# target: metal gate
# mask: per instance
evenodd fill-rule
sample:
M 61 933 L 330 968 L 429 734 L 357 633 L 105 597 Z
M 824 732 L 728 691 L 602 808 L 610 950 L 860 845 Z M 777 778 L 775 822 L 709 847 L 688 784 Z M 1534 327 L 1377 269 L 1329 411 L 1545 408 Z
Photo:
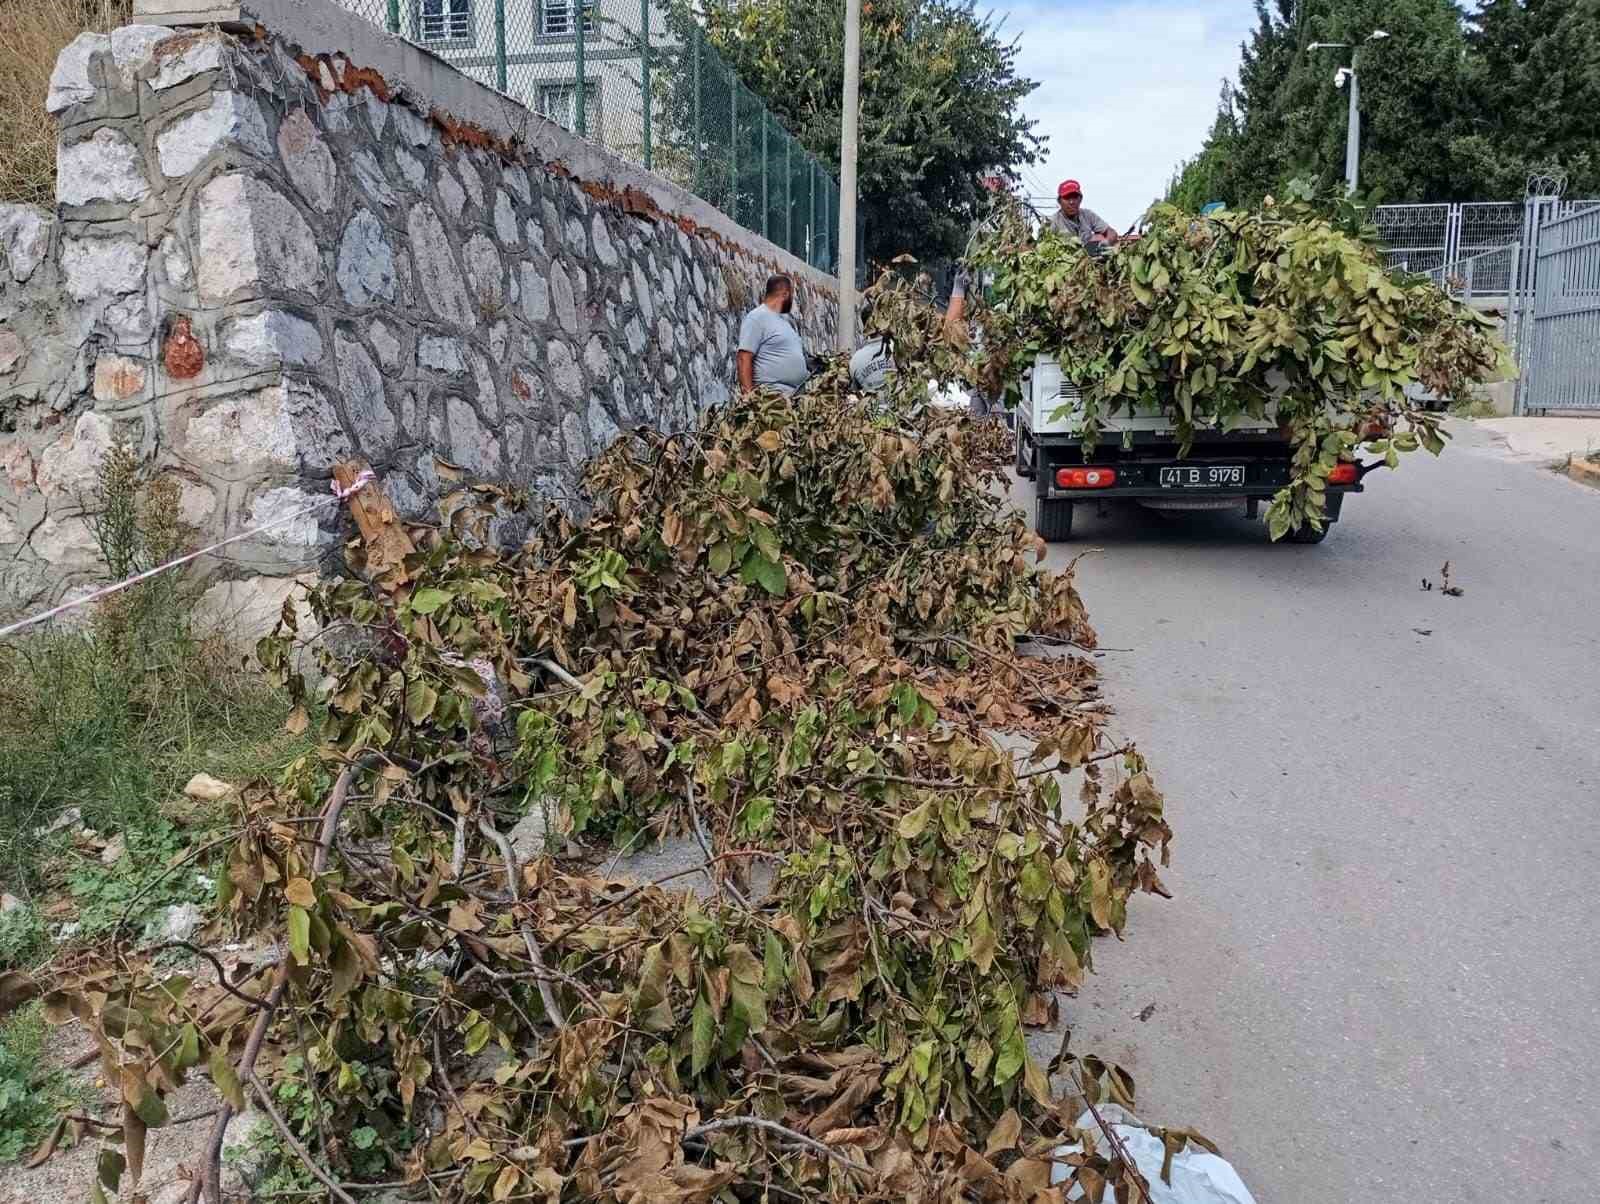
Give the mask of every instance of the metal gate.
M 1518 393 L 1518 413 L 1533 413 L 1555 410 L 1600 410 L 1600 207 L 1575 212 L 1555 210 L 1547 220 L 1537 220 L 1531 280 L 1531 320 L 1525 324 Z

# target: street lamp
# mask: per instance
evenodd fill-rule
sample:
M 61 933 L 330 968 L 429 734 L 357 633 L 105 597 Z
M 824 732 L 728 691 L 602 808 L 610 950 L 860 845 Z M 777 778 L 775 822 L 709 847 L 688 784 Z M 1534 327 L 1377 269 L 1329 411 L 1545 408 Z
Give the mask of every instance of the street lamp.
M 1348 43 L 1314 42 L 1307 47 L 1308 51 L 1326 48 L 1352 48 L 1351 66 L 1338 68 L 1335 75 L 1335 87 L 1342 88 L 1348 81 L 1349 87 L 1349 103 L 1347 133 L 1346 162 L 1347 192 L 1352 195 L 1357 191 L 1359 180 L 1360 119 L 1359 104 L 1359 79 L 1356 67 L 1360 46 L 1353 47 Z M 1389 38 L 1389 33 L 1380 29 L 1369 34 L 1363 44 Z

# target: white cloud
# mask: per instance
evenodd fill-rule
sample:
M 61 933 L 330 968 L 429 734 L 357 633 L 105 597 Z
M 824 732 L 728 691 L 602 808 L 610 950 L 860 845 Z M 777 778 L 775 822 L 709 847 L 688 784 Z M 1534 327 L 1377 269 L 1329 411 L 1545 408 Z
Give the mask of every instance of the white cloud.
M 1045 2 L 1012 6 L 1002 33 L 1019 36 L 1019 72 L 1041 85 L 1022 105 L 1049 140 L 1045 160 L 1027 174 L 1052 193 L 1061 179 L 1077 178 L 1084 186 L 1085 204 L 1119 229 L 1127 229 L 1164 190 L 1177 163 L 1198 151 L 1213 121 L 1221 78 L 1236 75 L 1239 45 L 1255 22 L 1248 1 L 1183 3 L 1172 0 L 1107 0 L 1087 6 Z

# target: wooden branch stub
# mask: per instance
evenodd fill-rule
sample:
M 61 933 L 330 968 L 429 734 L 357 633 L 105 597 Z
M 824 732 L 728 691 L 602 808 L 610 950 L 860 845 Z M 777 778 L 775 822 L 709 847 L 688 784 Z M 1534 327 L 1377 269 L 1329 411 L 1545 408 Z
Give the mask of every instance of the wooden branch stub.
M 392 504 L 376 481 L 370 480 L 358 487 L 346 500 L 365 547 L 366 569 L 370 576 L 393 588 L 407 581 L 404 559 L 416 549 Z M 344 461 L 334 466 L 333 476 L 341 492 L 351 489 L 369 467 L 360 461 Z

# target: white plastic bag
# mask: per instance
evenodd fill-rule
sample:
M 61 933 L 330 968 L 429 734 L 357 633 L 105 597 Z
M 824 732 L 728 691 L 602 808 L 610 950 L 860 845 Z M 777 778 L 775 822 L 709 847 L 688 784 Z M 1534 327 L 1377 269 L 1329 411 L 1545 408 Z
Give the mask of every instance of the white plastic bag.
M 1099 1105 L 1099 1113 L 1116 1134 L 1126 1152 L 1150 1186 L 1150 1204 L 1256 1204 L 1253 1197 L 1230 1163 L 1191 1142 L 1173 1157 L 1170 1173 L 1170 1185 L 1161 1180 L 1164 1152 L 1163 1140 L 1118 1104 Z M 1104 1135 L 1092 1114 L 1086 1111 L 1075 1126 L 1082 1132 L 1095 1134 L 1096 1149 L 1106 1154 Z M 1052 1183 L 1064 1183 L 1069 1176 L 1070 1168 L 1059 1162 L 1052 1169 Z M 1080 1152 L 1081 1146 L 1075 1143 L 1056 1148 L 1057 1158 Z M 1075 1187 L 1067 1197 L 1068 1201 L 1084 1200 L 1081 1190 Z

